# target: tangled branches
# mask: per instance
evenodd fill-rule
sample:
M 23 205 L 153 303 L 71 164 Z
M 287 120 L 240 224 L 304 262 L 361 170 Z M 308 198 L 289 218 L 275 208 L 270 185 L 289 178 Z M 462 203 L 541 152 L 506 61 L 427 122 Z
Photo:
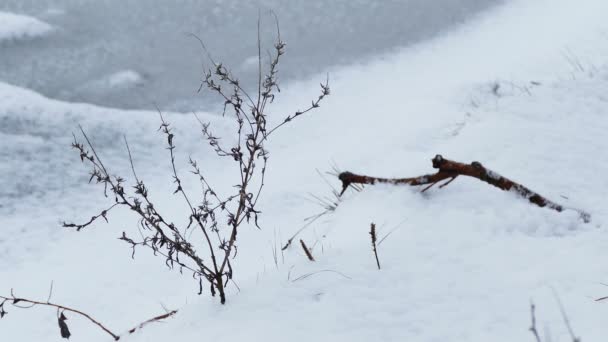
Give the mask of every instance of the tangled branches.
M 142 238 L 138 240 L 131 238 L 124 231 L 120 239 L 133 247 L 133 256 L 137 247 L 146 247 L 163 257 L 168 267 L 189 271 L 199 284 L 199 294 L 203 292 L 203 283 L 208 282 L 211 295 L 218 294 L 223 305 L 226 300 L 226 287 L 233 277 L 231 261 L 236 257 L 238 231 L 242 224 L 251 222 L 259 228 L 259 211 L 257 206 L 263 187 L 269 155 L 265 143 L 274 131 L 298 117 L 320 106 L 320 102 L 331 93 L 327 82 L 321 84 L 321 93 L 307 108 L 288 115 L 275 126 L 270 126 L 267 120 L 266 109 L 280 90 L 277 79 L 279 62 L 285 51 L 285 44 L 281 39 L 277 21 L 277 37 L 267 70 L 263 70 L 258 23 L 258 56 L 259 62 L 257 92 L 251 95 L 224 65 L 209 57 L 212 67 L 205 72 L 199 91 L 205 88 L 220 96 L 223 102 L 222 116 L 233 117 L 235 124 L 235 145 L 225 147 L 221 138 L 212 133 L 210 124 L 200 121 L 202 135 L 218 157 L 231 159 L 239 171 L 234 193 L 224 196 L 219 194 L 207 179 L 195 160 L 189 159 L 190 170 L 198 179 L 203 189 L 202 199 L 196 202 L 187 194 L 176 165 L 175 138 L 172 128 L 159 111 L 161 123 L 159 130 L 165 137 L 175 186 L 174 194 L 182 198 L 189 211 L 188 223 L 184 228 L 176 225 L 159 212 L 150 199 L 148 187 L 137 177 L 128 143 L 125 139 L 135 183 L 131 188 L 126 186 L 125 179 L 111 174 L 100 158 L 85 131 L 80 128 L 85 144 L 75 140 L 72 146 L 79 153 L 81 161 L 91 167 L 91 180 L 104 185 L 104 194 L 111 193 L 115 202 L 83 224 L 64 223 L 64 227 L 73 228 L 79 231 L 102 218 L 107 221 L 108 212 L 117 207 L 127 207 L 139 216 Z

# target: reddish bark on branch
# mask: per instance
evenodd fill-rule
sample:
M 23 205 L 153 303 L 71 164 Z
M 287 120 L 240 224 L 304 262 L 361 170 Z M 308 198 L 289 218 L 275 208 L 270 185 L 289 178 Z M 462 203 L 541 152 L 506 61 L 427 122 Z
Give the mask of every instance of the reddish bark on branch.
M 466 164 L 446 159 L 440 155 L 436 155 L 432 160 L 433 168 L 438 169 L 437 173 L 409 178 L 382 178 L 359 175 L 349 172 L 342 172 L 338 176 L 342 183 L 342 195 L 351 184 L 372 184 L 381 183 L 399 185 L 409 185 L 413 186 L 424 185 L 429 185 L 422 190 L 424 192 L 439 182 L 448 180 L 439 187 L 444 187 L 453 181 L 457 176 L 468 176 L 478 179 L 505 191 L 512 191 L 536 205 L 540 207 L 546 207 L 560 212 L 571 208 L 566 208 L 561 205 L 546 198 L 528 188 L 484 167 L 481 163 L 475 161 L 469 164 Z M 577 209 L 571 209 L 578 212 L 582 220 L 587 223 L 590 221 L 590 214 Z

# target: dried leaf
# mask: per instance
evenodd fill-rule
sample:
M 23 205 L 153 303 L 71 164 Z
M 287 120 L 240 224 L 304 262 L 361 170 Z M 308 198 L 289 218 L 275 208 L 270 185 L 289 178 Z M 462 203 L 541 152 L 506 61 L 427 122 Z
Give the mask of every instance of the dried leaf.
M 64 314 L 63 311 L 60 315 L 60 316 L 58 319 L 58 324 L 60 328 L 61 337 L 67 339 L 71 336 L 71 334 L 67 325 L 65 321 L 67 320 L 67 318 Z

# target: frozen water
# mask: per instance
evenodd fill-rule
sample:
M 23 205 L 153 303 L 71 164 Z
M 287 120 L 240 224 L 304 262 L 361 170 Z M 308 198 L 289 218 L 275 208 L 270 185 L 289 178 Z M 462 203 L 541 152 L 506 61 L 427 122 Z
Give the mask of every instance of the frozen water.
M 302 78 L 314 72 L 329 70 L 332 66 L 364 60 L 370 56 L 428 38 L 503 0 L 416 0 L 400 1 L 334 0 L 292 1 L 268 0 L 243 1 L 235 0 L 184 0 L 179 2 L 160 0 L 0 0 L 0 10 L 30 15 L 45 20 L 58 28 L 54 35 L 33 43 L 1 46 L 0 80 L 37 91 L 52 98 L 124 108 L 152 108 L 157 103 L 161 108 L 186 111 L 208 107 L 210 98 L 195 93 L 200 81 L 202 55 L 198 42 L 187 34 L 194 33 L 202 38 L 214 55 L 238 72 L 242 81 L 252 83 L 257 69 L 251 67 L 251 56 L 256 54 L 256 24 L 259 10 L 262 18 L 262 38 L 272 37 L 274 24 L 267 10 L 274 9 L 281 22 L 281 33 L 288 46 L 288 52 L 281 69 L 283 79 Z M 109 76 L 119 70 L 131 70 L 145 76 L 139 87 L 121 88 L 119 92 L 115 87 L 91 87 L 91 83 Z

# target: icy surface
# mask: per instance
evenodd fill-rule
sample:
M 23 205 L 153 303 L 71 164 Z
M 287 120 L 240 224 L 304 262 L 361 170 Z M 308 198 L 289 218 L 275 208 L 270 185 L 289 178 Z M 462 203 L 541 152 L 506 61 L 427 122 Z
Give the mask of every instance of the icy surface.
M 129 341 L 263 340 L 268 341 L 418 341 L 495 342 L 534 341 L 529 329 L 529 300 L 536 302 L 539 332 L 550 342 L 571 341 L 553 294 L 559 294 L 574 330 L 585 341 L 606 341 L 608 305 L 593 299 L 608 295 L 608 263 L 605 257 L 608 244 L 606 193 L 608 162 L 608 62 L 607 22 L 608 4 L 602 0 L 516 0 L 462 27 L 364 66 L 346 67 L 331 75 L 332 95 L 319 111 L 291 123 L 270 140 L 271 161 L 262 205 L 262 231 L 249 226 L 240 232 L 235 274 L 241 292 L 232 286 L 226 307 L 207 295 L 197 296 L 198 285 L 188 276 L 168 271 L 161 260 L 141 249 L 132 261 L 130 248 L 116 239 L 123 230 L 138 235 L 136 221 L 128 210 L 110 214 L 110 221 L 78 233 L 59 229 L 60 220 L 88 220 L 94 212 L 110 203 L 96 186 L 88 186 L 77 155 L 66 151 L 78 121 L 91 135 L 113 172 L 130 178 L 126 153 L 121 143 L 123 132 L 129 138 L 140 178 L 147 182 L 158 208 L 181 224 L 185 209 L 178 196 L 173 196 L 169 161 L 154 112 L 118 110 L 51 100 L 26 89 L 0 84 L 0 124 L 2 163 L 0 223 L 0 293 L 16 288 L 18 295 L 46 299 L 50 282 L 54 281 L 53 300 L 85 310 L 120 333 L 142 320 L 163 312 L 162 306 L 181 311 L 165 323 L 148 326 Z M 478 180 L 460 177 L 445 188 L 424 192 L 412 187 L 369 186 L 359 193 L 348 191 L 336 211 L 322 217 L 300 235 L 311 247 L 317 262 L 309 263 L 300 249 L 291 247 L 274 263 L 271 251 L 304 224 L 303 219 L 324 210 L 307 195 L 326 196 L 330 189 L 316 173 L 336 163 L 342 170 L 387 177 L 410 177 L 432 172 L 431 158 L 437 154 L 462 162 L 476 161 L 562 204 L 591 212 L 592 222 L 585 225 L 574 211 L 557 212 L 533 206 L 512 193 L 499 191 Z M 230 170 L 218 163 L 197 134 L 194 117 L 168 112 L 165 117 L 175 125 L 179 170 L 186 176 L 188 157 L 197 158 L 210 179 L 232 186 Z M 1 336 L 9 340 L 41 341 L 59 337 L 55 310 L 12 310 L 0 323 Z M 321 76 L 286 85 L 268 117 L 278 121 L 291 110 L 303 108 L 316 93 Z M 69 316 L 73 341 L 108 341 L 107 336 L 79 318 Z M 376 222 L 381 237 L 390 234 L 378 248 L 382 269 L 377 271 L 368 234 L 370 222 Z M 201 118 L 212 123 L 218 136 L 229 132 L 230 119 L 202 113 Z
M 269 10 L 274 10 L 281 21 L 281 31 L 291 57 L 282 65 L 282 80 L 292 80 L 320 71 L 328 71 L 341 64 L 364 61 L 375 55 L 428 38 L 457 25 L 503 0 L 418 0 L 396 1 L 342 0 L 306 0 L 294 1 L 272 0 L 182 0 L 178 1 L 156 0 L 1 0 L 0 10 L 25 13 L 45 20 L 62 29 L 47 40 L 2 50 L 0 61 L 0 80 L 35 90 L 52 98 L 124 108 L 154 108 L 154 103 L 162 107 L 187 111 L 217 103 L 216 98 L 196 94 L 202 73 L 201 66 L 203 53 L 197 41 L 188 34 L 193 33 L 203 39 L 215 58 L 236 69 L 241 65 L 246 66 L 249 56 L 257 55 L 256 32 L 258 12 L 262 17 L 261 35 L 266 41 L 275 35 L 275 26 Z M 118 92 L 111 88 L 81 88 L 86 84 L 119 70 L 128 69 L 148 76 L 141 85 Z M 256 68 L 244 68 L 239 73 L 242 83 L 251 85 L 256 79 Z
M 35 38 L 49 34 L 53 28 L 48 24 L 42 21 L 32 17 L 13 13 L 0 11 L 0 44 L 7 41 L 19 41 L 19 40 Z M 3 47 L 3 54 L 5 49 L 9 47 Z

